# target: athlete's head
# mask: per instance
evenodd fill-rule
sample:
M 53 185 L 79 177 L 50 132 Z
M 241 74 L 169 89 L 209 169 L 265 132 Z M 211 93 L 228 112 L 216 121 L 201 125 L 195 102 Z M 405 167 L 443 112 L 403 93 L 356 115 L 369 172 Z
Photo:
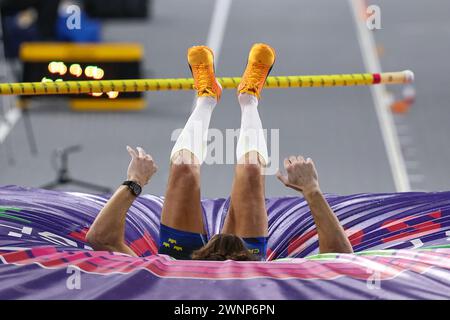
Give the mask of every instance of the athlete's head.
M 241 238 L 237 236 L 229 234 L 217 234 L 211 238 L 209 242 L 203 247 L 197 250 L 192 253 L 192 259 L 195 260 L 223 261 L 227 260 L 246 261 L 258 261 L 259 259 L 248 250 L 245 246 Z

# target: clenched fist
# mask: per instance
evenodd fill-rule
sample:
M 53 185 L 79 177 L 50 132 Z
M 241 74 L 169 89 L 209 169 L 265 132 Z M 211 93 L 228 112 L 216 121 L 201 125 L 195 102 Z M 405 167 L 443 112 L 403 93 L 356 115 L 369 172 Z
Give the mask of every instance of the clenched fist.
M 127 175 L 127 180 L 135 181 L 137 183 L 142 187 L 148 183 L 153 174 L 157 171 L 157 167 L 154 162 L 151 156 L 145 152 L 145 150 L 140 147 L 136 147 L 137 151 L 127 145 L 127 150 L 131 157 L 132 158 L 129 165 Z
M 313 162 L 310 158 L 305 159 L 301 156 L 292 156 L 284 160 L 284 166 L 288 176 L 282 174 L 278 170 L 277 175 L 278 179 L 285 185 L 303 193 L 305 197 L 315 191 L 320 191 L 318 180 L 318 175 Z

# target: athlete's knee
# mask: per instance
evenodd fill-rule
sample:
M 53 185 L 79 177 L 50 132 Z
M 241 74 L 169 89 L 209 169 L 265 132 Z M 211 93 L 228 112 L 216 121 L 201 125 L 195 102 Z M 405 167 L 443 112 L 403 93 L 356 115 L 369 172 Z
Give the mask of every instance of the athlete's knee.
M 261 168 L 263 168 L 265 166 L 265 162 L 263 158 L 259 153 L 260 152 L 252 151 L 247 153 L 246 154 L 238 159 L 238 164 L 250 164 L 257 165 Z
M 174 178 L 175 183 L 180 184 L 178 183 L 194 186 L 198 185 L 200 182 L 200 170 L 199 165 L 191 164 L 179 163 L 177 164 L 173 163 L 171 167 L 171 173 L 173 180 Z
M 174 164 L 180 165 L 181 164 L 186 164 L 195 166 L 199 167 L 200 163 L 196 156 L 190 151 L 186 149 L 183 149 L 173 154 L 171 158 L 171 163 Z

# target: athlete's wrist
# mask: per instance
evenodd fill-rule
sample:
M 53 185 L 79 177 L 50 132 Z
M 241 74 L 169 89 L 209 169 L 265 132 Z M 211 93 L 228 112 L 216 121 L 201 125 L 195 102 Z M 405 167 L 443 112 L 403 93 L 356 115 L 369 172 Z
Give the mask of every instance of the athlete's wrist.
M 317 195 L 321 195 L 322 193 L 319 186 L 313 186 L 315 187 L 305 188 L 302 191 L 302 192 L 306 200 L 309 201 L 313 200 Z
M 141 187 L 144 187 L 146 184 L 143 179 L 137 176 L 136 176 L 131 175 L 127 177 L 128 182 L 129 181 L 132 181 L 136 183 Z

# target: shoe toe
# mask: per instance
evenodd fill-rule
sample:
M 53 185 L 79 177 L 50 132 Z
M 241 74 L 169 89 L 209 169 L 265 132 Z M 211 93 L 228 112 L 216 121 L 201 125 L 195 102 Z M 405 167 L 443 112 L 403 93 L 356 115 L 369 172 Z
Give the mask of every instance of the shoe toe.
M 274 63 L 275 59 L 275 53 L 273 48 L 268 45 L 262 43 L 258 43 L 253 46 L 250 53 L 250 59 L 254 62 L 260 63 L 268 65 L 272 65 Z
M 191 65 L 202 64 L 213 64 L 213 56 L 211 52 L 207 47 L 203 46 L 195 46 L 188 49 L 188 61 Z

